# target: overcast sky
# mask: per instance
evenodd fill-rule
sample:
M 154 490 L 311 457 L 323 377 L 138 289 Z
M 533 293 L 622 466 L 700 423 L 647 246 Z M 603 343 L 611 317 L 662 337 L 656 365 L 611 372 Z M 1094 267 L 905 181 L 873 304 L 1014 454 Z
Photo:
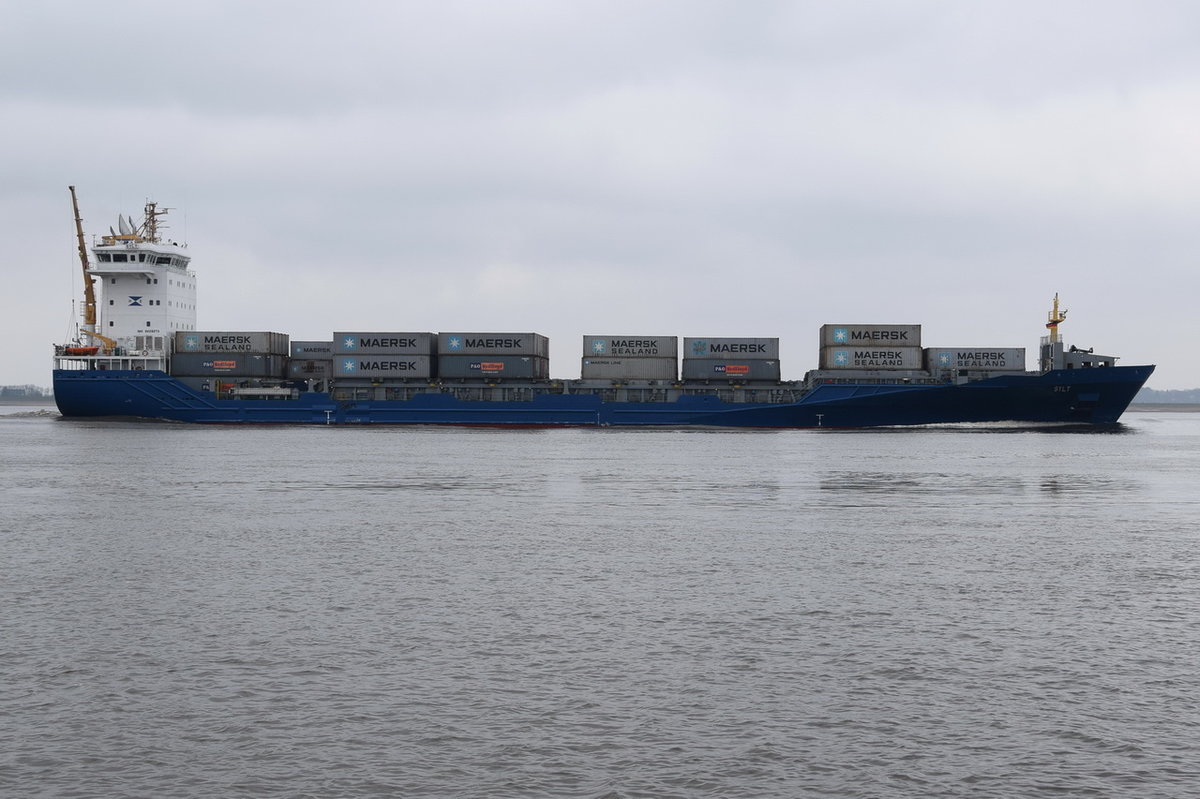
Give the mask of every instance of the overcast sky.
M 152 199 L 171 208 L 169 236 L 187 241 L 197 277 L 201 329 L 283 331 L 298 339 L 328 339 L 333 330 L 541 332 L 551 337 L 552 375 L 577 378 L 583 334 L 780 337 L 784 376 L 797 378 L 817 364 L 818 328 L 825 323 L 920 323 L 926 346 L 1026 346 L 1031 367 L 1054 292 L 1071 312 L 1062 330 L 1067 342 L 1159 367 L 1149 386 L 1164 389 L 1200 387 L 1200 276 L 1200 4 L 1193 2 L 845 0 L 823 2 L 561 1 L 419 2 L 66 2 L 0 1 L 0 208 L 6 232 L 0 382 L 49 386 L 51 344 L 68 338 L 82 294 L 67 185 L 76 184 L 89 237 Z

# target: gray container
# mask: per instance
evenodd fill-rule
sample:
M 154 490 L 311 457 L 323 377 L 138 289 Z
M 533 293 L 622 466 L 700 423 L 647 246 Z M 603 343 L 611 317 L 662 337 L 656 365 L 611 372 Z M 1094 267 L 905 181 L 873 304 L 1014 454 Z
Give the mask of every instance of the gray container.
M 332 373 L 332 361 L 328 359 L 293 358 L 288 362 L 287 373 L 288 378 L 302 379 L 323 378 L 329 377 Z
M 287 357 L 281 355 L 249 353 L 206 353 L 178 352 L 171 358 L 171 374 L 182 376 L 230 375 L 244 378 L 251 377 L 285 377 Z
M 923 350 L 918 347 L 906 347 L 868 346 L 860 347 L 839 346 L 821 348 L 820 369 L 897 370 L 919 370 L 923 368 Z
M 432 376 L 433 357 L 426 355 L 366 354 L 352 354 L 350 355 L 336 355 L 332 360 L 332 372 L 334 377 L 388 378 L 400 379 L 404 378 L 427 379 Z
M 1026 352 L 1024 348 L 968 347 L 956 347 L 952 348 L 926 348 L 925 353 L 925 367 L 930 371 L 953 370 L 1007 371 L 1024 371 L 1026 367 Z
M 613 359 L 642 358 L 678 358 L 678 341 L 676 336 L 643 336 L 639 335 L 615 336 L 585 335 L 583 339 L 583 357 L 588 358 L 593 357 Z
M 682 375 L 684 380 L 705 380 L 738 381 L 757 380 L 780 381 L 780 364 L 779 360 L 740 359 L 736 360 L 726 359 L 701 359 L 685 358 L 682 362 Z
M 820 336 L 820 346 L 858 347 L 862 348 L 921 347 L 921 325 L 844 325 L 826 324 L 821 327 Z
M 504 355 L 449 355 L 443 354 L 438 356 L 438 377 L 443 379 L 549 378 L 549 358 L 530 356 Z
M 581 365 L 581 379 L 637 380 L 658 380 L 673 382 L 678 378 L 678 363 L 674 357 L 641 357 L 619 358 L 583 357 Z
M 693 359 L 735 359 L 740 362 L 751 359 L 760 360 L 779 360 L 779 338 L 741 338 L 719 337 L 710 338 L 684 337 L 684 360 Z
M 400 355 L 432 355 L 436 353 L 434 333 L 425 332 L 334 332 L 333 337 L 333 353 L 338 354 L 377 354 Z
M 549 357 L 549 341 L 546 336 L 535 333 L 455 333 L 438 333 L 438 356 L 479 355 Z
M 177 331 L 175 335 L 175 353 L 235 353 L 239 352 L 281 355 L 287 356 L 290 351 L 288 335 L 283 333 L 252 331 Z
M 290 356 L 294 358 L 306 358 L 329 359 L 333 352 L 333 345 L 331 341 L 291 341 L 290 346 Z

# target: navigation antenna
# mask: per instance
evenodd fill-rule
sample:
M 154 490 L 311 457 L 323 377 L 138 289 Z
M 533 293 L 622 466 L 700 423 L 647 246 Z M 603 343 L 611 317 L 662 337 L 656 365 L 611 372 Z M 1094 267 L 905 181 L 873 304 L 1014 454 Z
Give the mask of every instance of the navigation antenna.
M 147 201 L 144 208 L 144 221 L 140 232 L 143 239 L 156 244 L 160 241 L 158 233 L 160 225 L 157 221 L 158 217 L 165 216 L 170 209 L 169 208 L 157 209 L 157 203 L 153 201 Z M 165 224 L 160 227 L 167 228 Z
M 1060 310 L 1058 292 L 1054 296 L 1052 309 L 1049 314 L 1046 326 L 1049 332 L 1049 342 L 1054 343 L 1058 341 L 1058 326 L 1066 319 L 1067 313 L 1066 309 Z

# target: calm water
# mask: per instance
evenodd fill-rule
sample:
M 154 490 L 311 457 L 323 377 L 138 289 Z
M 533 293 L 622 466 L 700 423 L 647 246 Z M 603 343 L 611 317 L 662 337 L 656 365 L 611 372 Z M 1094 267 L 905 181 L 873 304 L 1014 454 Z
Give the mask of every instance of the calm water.
M 1131 412 L 1119 433 L 1089 434 L 1019 430 L 668 432 L 194 427 L 147 423 L 78 423 L 0 408 L 0 551 L 3 556 L 0 674 L 0 792 L 21 797 L 798 797 L 1197 796 L 1200 785 L 1200 413 Z

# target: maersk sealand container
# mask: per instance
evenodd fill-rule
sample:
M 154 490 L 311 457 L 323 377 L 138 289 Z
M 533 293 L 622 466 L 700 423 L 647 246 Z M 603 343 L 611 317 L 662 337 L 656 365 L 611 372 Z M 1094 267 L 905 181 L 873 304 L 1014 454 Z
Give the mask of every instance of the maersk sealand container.
M 646 358 L 678 358 L 678 339 L 674 336 L 621 335 L 616 336 L 584 335 L 582 353 L 584 358 L 621 359 Z
M 1024 371 L 1026 367 L 1026 352 L 1024 348 L 980 347 L 940 347 L 925 349 L 925 368 L 930 371 L 951 370 L 986 371 Z
M 918 347 L 890 347 L 885 345 L 875 346 L 830 346 L 821 348 L 819 368 L 823 370 L 923 370 L 923 350 Z
M 290 352 L 288 334 L 272 332 L 254 331 L 176 331 L 174 352 L 223 353 L 255 353 L 287 356 Z

